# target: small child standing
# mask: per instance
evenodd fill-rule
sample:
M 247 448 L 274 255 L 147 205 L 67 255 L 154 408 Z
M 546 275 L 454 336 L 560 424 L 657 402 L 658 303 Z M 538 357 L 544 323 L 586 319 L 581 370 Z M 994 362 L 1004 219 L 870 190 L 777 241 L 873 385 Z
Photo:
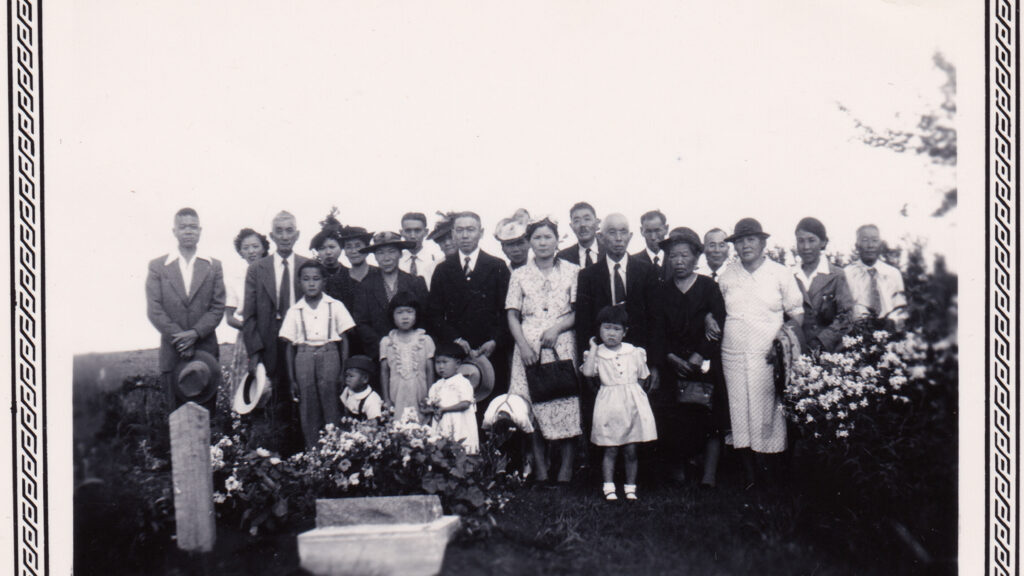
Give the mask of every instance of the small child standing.
M 381 397 L 370 387 L 375 370 L 375 364 L 368 356 L 356 355 L 349 358 L 345 365 L 345 371 L 344 378 L 345 388 L 340 396 L 340 400 L 349 416 L 360 419 L 372 419 L 380 417 L 382 413 L 383 403 Z
M 600 346 L 593 338 L 590 342 L 590 350 L 586 352 L 581 371 L 587 377 L 599 376 L 600 388 L 595 400 L 591 442 L 606 449 L 602 462 L 603 490 L 606 501 L 617 500 L 614 473 L 620 446 L 624 455 L 626 480 L 623 491 L 627 500 L 636 500 L 637 456 L 637 443 L 657 440 L 655 420 L 646 394 L 641 386 L 650 376 L 644 349 L 622 342 L 628 327 L 628 317 L 623 306 L 606 306 L 597 314 L 596 323 L 599 327 Z
M 340 420 L 337 389 L 341 365 L 348 356 L 348 341 L 345 333 L 356 325 L 344 304 L 323 293 L 327 273 L 319 262 L 311 260 L 303 263 L 296 271 L 304 297 L 289 308 L 283 320 L 279 335 L 293 345 L 287 347 L 286 360 L 292 397 L 299 405 L 300 424 L 306 448 L 315 446 L 319 438 L 319 432 L 328 423 L 337 424 Z
M 419 301 L 408 291 L 400 291 L 392 298 L 388 307 L 388 315 L 395 327 L 380 341 L 381 379 L 381 394 L 385 401 L 392 405 L 397 419 L 422 421 L 419 409 L 420 403 L 428 396 L 428 386 L 434 379 L 433 359 L 435 351 L 434 341 L 417 324 L 420 307 Z
M 473 387 L 467 378 L 458 371 L 459 365 L 465 357 L 464 349 L 453 342 L 440 344 L 434 354 L 434 365 L 439 378 L 430 388 L 426 399 L 421 406 L 421 411 L 426 415 L 430 415 L 433 428 L 440 435 L 456 441 L 462 441 L 467 453 L 476 454 L 479 446 Z

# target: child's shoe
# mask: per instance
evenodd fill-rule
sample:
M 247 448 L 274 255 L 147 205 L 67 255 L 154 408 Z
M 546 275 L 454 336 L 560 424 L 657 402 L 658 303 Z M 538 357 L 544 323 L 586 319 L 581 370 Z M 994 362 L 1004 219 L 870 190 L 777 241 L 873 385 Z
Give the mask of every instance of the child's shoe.
M 614 483 L 603 483 L 603 493 L 606 501 L 617 501 L 618 499 L 616 492 L 616 488 Z
M 636 485 L 625 484 L 624 487 L 624 491 L 626 500 L 630 501 L 634 501 L 638 500 L 636 493 Z

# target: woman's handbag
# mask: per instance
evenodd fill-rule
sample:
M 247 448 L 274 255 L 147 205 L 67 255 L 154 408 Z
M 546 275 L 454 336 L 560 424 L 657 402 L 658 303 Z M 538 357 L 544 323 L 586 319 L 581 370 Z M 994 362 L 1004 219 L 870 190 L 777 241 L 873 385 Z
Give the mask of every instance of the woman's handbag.
M 676 398 L 678 403 L 703 406 L 709 410 L 712 408 L 712 395 L 714 384 L 709 382 L 705 382 L 694 380 L 680 380 L 677 385 L 677 391 Z
M 571 359 L 561 360 L 556 350 L 552 349 L 556 360 L 548 363 L 541 363 L 539 358 L 537 363 L 531 366 L 525 366 L 525 370 L 531 402 L 540 403 L 579 395 L 577 375 Z

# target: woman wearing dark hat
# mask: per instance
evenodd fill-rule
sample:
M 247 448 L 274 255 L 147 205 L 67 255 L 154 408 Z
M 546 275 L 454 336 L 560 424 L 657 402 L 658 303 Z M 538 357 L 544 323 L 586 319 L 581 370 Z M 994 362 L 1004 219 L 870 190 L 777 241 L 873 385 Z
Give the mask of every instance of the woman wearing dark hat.
M 311 239 L 310 249 L 323 266 L 328 278 L 347 272 L 347 268 L 338 261 L 343 249 L 341 238 L 343 227 L 335 217 L 338 212 L 337 207 L 333 207 L 326 219 L 320 222 L 321 230 Z
M 357 333 L 362 346 L 363 353 L 378 361 L 380 340 L 391 331 L 392 321 L 388 314 L 388 307 L 391 300 L 399 291 L 408 291 L 422 304 L 426 303 L 428 293 L 424 279 L 399 270 L 398 265 L 402 250 L 409 248 L 413 243 L 405 240 L 396 232 L 378 232 L 373 236 L 371 244 L 360 251 L 364 254 L 374 253 L 379 267 L 377 274 L 368 275 L 355 289 L 353 314 L 357 324 Z
M 668 277 L 659 287 L 662 306 L 661 324 L 666 354 L 662 373 L 668 375 L 662 386 L 651 392 L 651 402 L 654 407 L 658 429 L 660 458 L 677 481 L 684 477 L 682 464 L 691 456 L 704 452 L 703 486 L 714 487 L 723 438 L 729 427 L 727 394 L 721 372 L 721 356 L 718 342 L 706 338 L 705 319 L 709 313 L 721 326 L 725 321 L 725 304 L 717 283 L 709 277 L 697 274 L 696 269 L 703 247 L 700 237 L 691 228 L 674 228 L 658 245 L 665 255 Z M 693 398 L 682 393 L 689 383 L 705 383 L 712 386 L 711 405 L 692 403 Z
M 427 239 L 434 241 L 441 249 L 445 257 L 451 256 L 457 252 L 457 247 L 453 237 L 454 213 L 439 213 L 441 218 L 435 225 L 433 229 L 427 237 Z
M 364 227 L 346 226 L 342 230 L 339 236 L 346 258 L 350 263 L 349 276 L 354 282 L 360 282 L 370 275 L 376 273 L 376 268 L 367 262 L 367 253 L 362 251 L 371 243 L 372 235 Z
M 801 264 L 793 272 L 803 295 L 804 318 L 803 329 L 808 348 L 829 351 L 838 350 L 843 336 L 851 329 L 851 317 L 854 304 L 843 269 L 830 263 L 823 254 L 828 242 L 825 226 L 816 218 L 806 217 L 799 222 L 795 230 L 797 249 Z
M 735 449 L 748 449 L 757 454 L 771 454 L 784 452 L 787 443 L 785 414 L 775 391 L 773 365 L 767 362 L 772 343 L 787 317 L 798 327 L 803 319 L 803 298 L 793 274 L 784 266 L 765 257 L 766 234 L 758 221 L 752 218 L 744 218 L 739 221 L 728 241 L 733 243 L 739 260 L 728 264 L 718 281 L 727 307 L 722 344 L 722 364 L 728 391 L 733 443 Z M 743 458 L 747 464 L 748 481 L 754 482 L 754 466 L 748 451 Z M 759 456 L 761 468 L 765 468 L 768 460 Z

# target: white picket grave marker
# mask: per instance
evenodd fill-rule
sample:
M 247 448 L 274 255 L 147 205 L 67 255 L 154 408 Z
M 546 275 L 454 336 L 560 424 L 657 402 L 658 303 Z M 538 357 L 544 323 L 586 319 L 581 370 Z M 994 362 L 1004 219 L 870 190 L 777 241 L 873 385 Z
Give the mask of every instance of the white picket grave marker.
M 188 402 L 174 411 L 169 418 L 177 546 L 181 550 L 193 552 L 211 552 L 216 538 L 216 530 L 212 494 L 213 490 L 212 469 L 210 459 L 210 416 L 207 409 L 193 402 Z

